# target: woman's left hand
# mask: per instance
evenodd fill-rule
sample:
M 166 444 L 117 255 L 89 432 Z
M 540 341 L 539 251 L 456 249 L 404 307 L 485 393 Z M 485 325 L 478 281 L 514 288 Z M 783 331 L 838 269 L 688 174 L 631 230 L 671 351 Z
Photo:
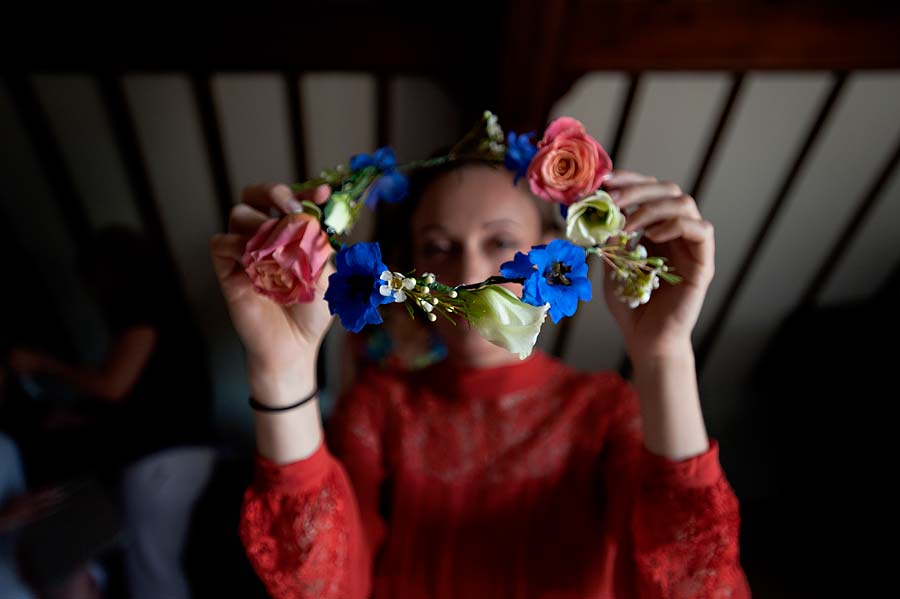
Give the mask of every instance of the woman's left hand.
M 625 231 L 645 230 L 640 242 L 647 248 L 648 255 L 665 258 L 667 265 L 683 280 L 674 286 L 660 279 L 659 288 L 653 291 L 647 303 L 632 309 L 614 295 L 617 283 L 609 278 L 610 267 L 605 266 L 604 293 L 609 308 L 623 333 L 629 356 L 634 360 L 635 356 L 648 357 L 669 355 L 691 349 L 691 333 L 697 321 L 706 293 L 714 274 L 714 232 L 712 224 L 701 216 L 696 201 L 676 184 L 631 171 L 616 169 L 603 185 L 623 212 L 634 206 L 639 207 L 626 218 Z

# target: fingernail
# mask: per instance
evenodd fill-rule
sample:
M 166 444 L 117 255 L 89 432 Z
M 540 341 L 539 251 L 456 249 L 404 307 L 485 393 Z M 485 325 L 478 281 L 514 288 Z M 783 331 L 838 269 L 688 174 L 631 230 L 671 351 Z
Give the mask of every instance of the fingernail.
M 287 185 L 279 184 L 274 187 L 272 191 L 279 197 L 283 198 L 284 204 L 290 212 L 296 213 L 302 211 L 302 204 L 294 196 L 292 191 Z
M 613 172 L 611 171 L 603 175 L 602 180 L 605 181 L 615 176 Z
M 313 202 L 318 205 L 325 204 L 329 198 L 331 194 L 331 189 L 329 185 L 323 184 L 316 188 L 314 194 L 313 198 Z
M 611 198 L 615 201 L 618 201 L 621 197 L 621 191 L 615 190 L 617 191 L 611 191 L 609 194 Z

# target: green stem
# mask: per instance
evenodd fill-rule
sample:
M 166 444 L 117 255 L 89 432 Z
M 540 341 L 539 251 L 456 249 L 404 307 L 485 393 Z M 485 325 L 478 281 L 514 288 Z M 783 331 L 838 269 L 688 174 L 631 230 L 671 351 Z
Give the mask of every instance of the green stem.
M 327 184 L 332 187 L 342 185 L 353 180 L 360 174 L 370 169 L 377 174 L 377 167 L 367 167 L 361 170 L 350 173 L 345 169 L 334 169 L 330 171 L 326 171 L 324 176 L 307 180 L 303 182 L 290 184 L 292 191 L 298 193 L 313 189 L 323 184 Z M 480 154 L 456 154 L 452 152 L 445 155 L 429 159 L 412 161 L 396 165 L 396 169 L 404 172 L 416 168 L 426 168 L 436 166 L 456 160 L 469 158 L 487 160 L 493 162 L 502 163 L 502 159 Z
M 487 279 L 479 283 L 454 286 L 453 289 L 458 291 L 463 290 L 477 290 L 488 285 L 505 283 L 510 282 L 522 284 L 527 280 L 523 277 L 519 278 L 509 278 L 501 276 L 492 276 Z

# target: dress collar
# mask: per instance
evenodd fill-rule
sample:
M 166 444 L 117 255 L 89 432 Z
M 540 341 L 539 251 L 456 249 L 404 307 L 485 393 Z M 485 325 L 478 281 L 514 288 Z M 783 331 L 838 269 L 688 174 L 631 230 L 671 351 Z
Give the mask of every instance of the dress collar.
M 445 359 L 415 373 L 415 383 L 429 387 L 438 395 L 464 400 L 472 398 L 493 398 L 550 383 L 564 371 L 564 364 L 536 347 L 528 358 L 497 366 L 482 368 L 463 366 L 452 364 Z

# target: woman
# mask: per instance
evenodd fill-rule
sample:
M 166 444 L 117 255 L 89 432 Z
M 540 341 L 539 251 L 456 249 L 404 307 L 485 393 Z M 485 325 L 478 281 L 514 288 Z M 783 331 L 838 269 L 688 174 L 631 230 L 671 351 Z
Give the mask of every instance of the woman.
M 489 343 L 464 325 L 440 329 L 450 350 L 447 359 L 415 372 L 364 370 L 340 400 L 323 437 L 316 400 L 282 412 L 256 411 L 257 477 L 245 493 L 240 533 L 252 564 L 274 598 L 319 597 L 749 597 L 738 555 L 739 503 L 720 468 L 717 441 L 707 438 L 700 406 L 690 337 L 713 273 L 713 231 L 691 198 L 676 185 L 634 172 L 616 171 L 604 184 L 621 208 L 638 207 L 629 217 L 628 230 L 645 229 L 654 255 L 666 255 L 684 280 L 679 286 L 662 286 L 648 305 L 629 311 L 606 285 L 605 299 L 621 330 L 636 374 L 634 388 L 614 372 L 580 373 L 537 350 L 525 361 Z M 523 186 L 512 187 L 508 171 L 475 164 L 460 164 L 437 173 L 411 196 L 409 240 L 416 270 L 435 272 L 443 282 L 472 283 L 497 273 L 501 263 L 548 239 L 539 202 Z M 239 262 L 244 245 L 273 206 L 286 213 L 300 207 L 285 184 L 248 187 L 230 217 L 229 232 L 210 239 L 214 265 L 234 323 L 246 347 L 253 398 L 270 407 L 287 406 L 315 391 L 316 353 L 331 320 L 324 300 L 284 308 L 255 293 Z M 319 280 L 320 299 L 327 286 L 328 269 Z
M 62 442 L 72 443 L 66 451 L 48 451 L 39 468 L 47 467 L 40 475 L 62 478 L 93 471 L 115 479 L 119 468 L 142 457 L 167 448 L 206 442 L 211 438 L 209 381 L 206 373 L 205 352 L 193 327 L 187 324 L 176 295 L 174 282 L 155 248 L 139 233 L 125 226 L 109 226 L 97 231 L 79 252 L 77 263 L 79 274 L 107 322 L 111 343 L 105 359 L 98 365 L 74 364 L 46 353 L 23 348 L 11 349 L 8 359 L 10 369 L 22 375 L 48 377 L 65 384 L 76 393 L 77 402 L 58 401 L 45 423 Z M 181 394 L 171 393 L 172 380 L 178 380 Z
M 98 231 L 81 251 L 78 261 L 79 272 L 110 326 L 111 348 L 102 364 L 95 366 L 72 364 L 46 354 L 24 349 L 12 350 L 9 365 L 19 373 L 52 377 L 72 387 L 79 396 L 77 402 L 66 402 L 47 419 L 53 434 L 43 433 L 34 443 L 35 468 L 45 478 L 56 480 L 87 474 L 97 474 L 119 500 L 125 518 L 125 560 L 130 596 L 138 599 L 154 597 L 188 598 L 190 589 L 181 561 L 194 505 L 212 473 L 215 455 L 210 409 L 212 400 L 206 366 L 206 353 L 199 336 L 180 305 L 174 281 L 154 247 L 142 235 L 126 227 L 111 226 Z

